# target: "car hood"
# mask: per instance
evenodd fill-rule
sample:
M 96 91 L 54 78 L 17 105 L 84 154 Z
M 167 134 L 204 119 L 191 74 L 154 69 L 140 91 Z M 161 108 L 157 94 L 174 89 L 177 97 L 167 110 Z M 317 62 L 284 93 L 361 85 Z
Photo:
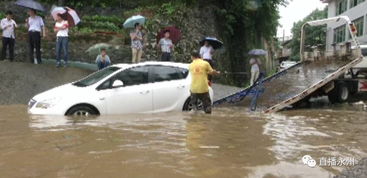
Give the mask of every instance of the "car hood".
M 33 99 L 37 101 L 41 101 L 54 98 L 62 98 L 71 97 L 80 96 L 84 93 L 86 93 L 85 90 L 87 88 L 83 87 L 79 87 L 75 86 L 70 83 L 71 84 L 67 84 L 60 86 L 54 88 L 41 93 L 33 97 Z

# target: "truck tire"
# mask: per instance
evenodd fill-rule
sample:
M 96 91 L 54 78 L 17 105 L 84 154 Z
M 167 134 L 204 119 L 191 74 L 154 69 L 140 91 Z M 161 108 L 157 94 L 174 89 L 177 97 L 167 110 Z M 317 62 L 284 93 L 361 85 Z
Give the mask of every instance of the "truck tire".
M 338 82 L 333 90 L 328 94 L 328 98 L 331 103 L 343 103 L 348 101 L 350 96 L 350 92 L 348 87 L 346 83 L 344 82 Z

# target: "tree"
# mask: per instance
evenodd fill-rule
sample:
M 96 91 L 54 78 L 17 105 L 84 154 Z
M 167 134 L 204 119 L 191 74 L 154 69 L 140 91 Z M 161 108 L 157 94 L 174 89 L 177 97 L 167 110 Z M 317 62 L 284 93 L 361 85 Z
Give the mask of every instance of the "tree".
M 300 45 L 301 31 L 302 25 L 309 21 L 310 21 L 327 18 L 327 6 L 325 9 L 321 10 L 316 9 L 310 14 L 302 20 L 295 23 L 294 24 L 292 30 L 293 38 L 290 44 L 290 46 L 292 50 L 292 57 L 291 59 L 296 61 L 301 59 L 300 58 L 300 54 L 299 53 L 300 49 Z M 320 46 L 325 49 L 326 41 L 326 26 L 318 26 L 316 27 L 306 27 L 306 33 L 305 46 Z
M 249 56 L 247 54 L 250 49 L 255 48 L 263 48 L 263 40 L 269 40 L 270 42 L 275 35 L 279 17 L 278 8 L 279 5 L 286 5 L 287 1 L 285 0 L 251 0 L 253 1 L 245 0 L 215 0 L 214 4 L 218 7 L 217 19 L 219 27 L 223 33 L 221 35 L 226 45 L 226 58 L 228 61 L 221 62 L 221 66 L 232 72 L 240 72 L 247 71 L 248 61 Z M 237 85 L 242 85 L 247 78 L 244 76 L 233 76 L 232 81 Z

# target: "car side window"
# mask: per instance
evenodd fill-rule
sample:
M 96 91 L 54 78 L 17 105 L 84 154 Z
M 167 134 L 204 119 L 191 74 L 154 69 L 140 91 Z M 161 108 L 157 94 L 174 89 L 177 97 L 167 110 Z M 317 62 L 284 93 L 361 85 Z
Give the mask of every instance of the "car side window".
M 117 74 L 113 77 L 113 81 L 117 80 L 115 79 L 121 80 L 124 84 L 124 86 L 129 86 L 145 84 L 149 83 L 148 75 L 149 69 L 150 68 L 143 66 L 145 67 L 136 67 L 124 70 Z
M 154 82 L 161 82 L 166 81 L 179 80 L 183 79 L 187 77 L 188 71 L 185 69 L 178 68 L 174 67 L 164 66 L 152 66 L 153 70 L 152 73 L 152 77 Z
M 111 88 L 112 84 L 111 80 L 112 81 L 110 78 L 109 80 L 108 80 L 101 84 L 98 88 L 98 90 L 102 90 Z

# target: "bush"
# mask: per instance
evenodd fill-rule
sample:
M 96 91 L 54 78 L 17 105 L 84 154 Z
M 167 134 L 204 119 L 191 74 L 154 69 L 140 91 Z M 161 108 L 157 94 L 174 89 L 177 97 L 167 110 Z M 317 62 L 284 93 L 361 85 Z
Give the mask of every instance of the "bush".
M 122 33 L 122 28 L 120 27 L 122 23 L 122 19 L 116 16 L 103 16 L 96 15 L 92 16 L 83 16 L 81 21 L 83 22 L 75 28 L 72 31 L 84 34 L 93 33 L 98 31 L 105 32 L 111 32 Z
M 6 17 L 6 15 L 5 14 L 0 12 L 0 19 L 2 19 Z

